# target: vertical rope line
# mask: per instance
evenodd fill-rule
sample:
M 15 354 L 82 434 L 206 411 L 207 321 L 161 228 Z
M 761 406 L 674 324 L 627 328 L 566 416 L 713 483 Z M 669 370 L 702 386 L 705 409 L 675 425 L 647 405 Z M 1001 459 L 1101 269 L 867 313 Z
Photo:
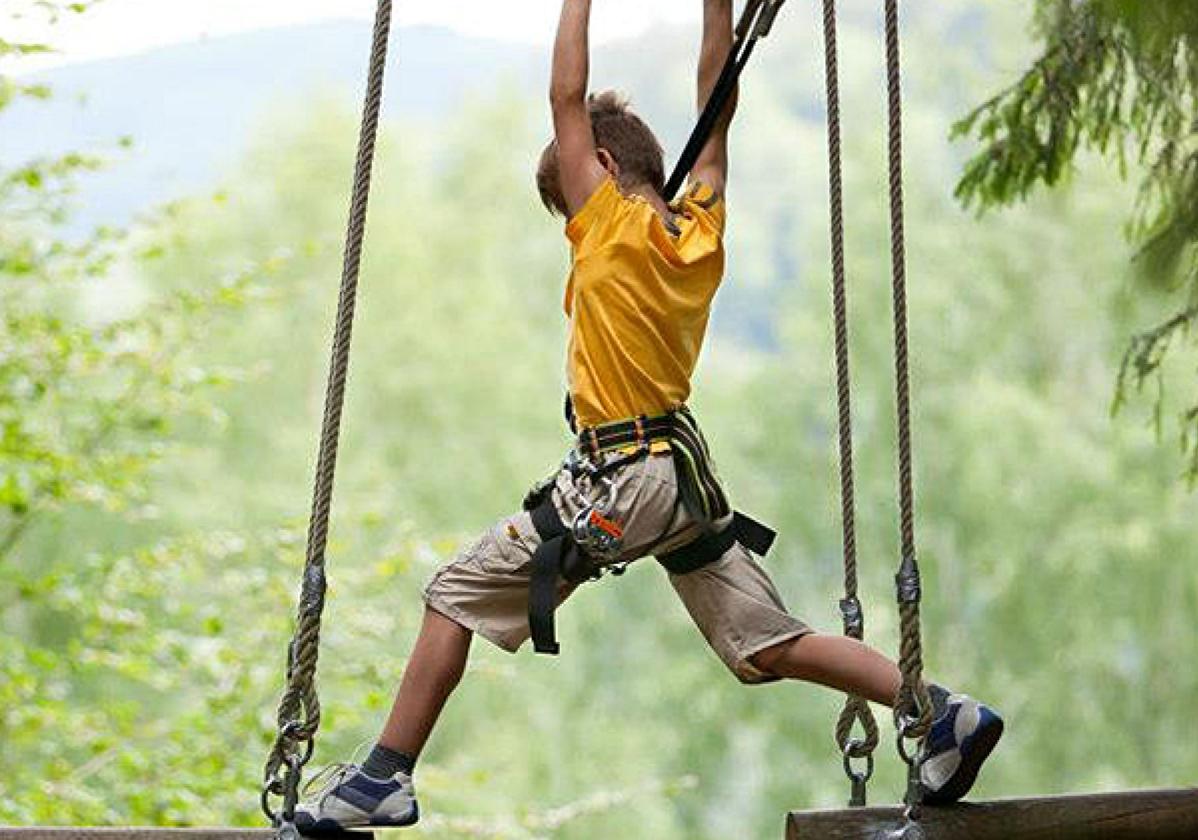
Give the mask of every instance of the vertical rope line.
M 920 578 L 916 552 L 910 400 L 903 181 L 902 134 L 901 69 L 898 9 L 898 0 L 885 0 L 885 22 L 889 128 L 889 181 L 892 281 L 894 326 L 901 560 L 898 578 L 898 597 L 900 608 L 900 664 L 904 684 L 896 706 L 896 713 L 910 715 L 918 703 L 917 719 L 908 730 L 910 736 L 923 736 L 930 724 L 931 710 L 922 681 L 923 666 L 919 603 Z
M 835 0 L 823 0 L 830 226 L 835 357 L 837 388 L 839 460 L 844 581 L 844 598 L 840 603 L 846 636 L 860 640 L 864 638 L 864 624 L 858 593 L 858 570 L 855 521 L 854 463 L 852 437 L 851 382 L 845 250 L 842 150 Z M 853 757 L 868 757 L 878 745 L 878 733 L 876 721 L 867 702 L 856 696 L 848 696 L 836 726 L 836 740 L 842 752 Z M 859 720 L 865 733 L 864 741 L 856 741 L 852 734 L 853 727 Z
M 279 732 L 266 765 L 267 784 L 277 779 L 283 765 L 298 759 L 301 766 L 306 757 L 298 756 L 299 743 L 313 741 L 320 724 L 321 711 L 315 678 L 325 589 L 324 568 L 342 414 L 348 372 L 358 282 L 364 241 L 374 156 L 379 125 L 392 12 L 392 0 L 379 0 L 374 27 L 368 76 L 355 165 L 339 295 L 315 475 L 302 590 L 297 613 L 297 626 L 289 648 L 287 684 L 278 708 Z
M 854 471 L 851 419 L 851 379 L 849 363 L 843 198 L 842 165 L 835 13 L 835 0 L 824 0 L 824 18 L 827 100 L 827 124 L 831 223 L 830 227 L 832 266 L 838 417 L 845 597 L 856 597 L 858 592 L 855 520 Z

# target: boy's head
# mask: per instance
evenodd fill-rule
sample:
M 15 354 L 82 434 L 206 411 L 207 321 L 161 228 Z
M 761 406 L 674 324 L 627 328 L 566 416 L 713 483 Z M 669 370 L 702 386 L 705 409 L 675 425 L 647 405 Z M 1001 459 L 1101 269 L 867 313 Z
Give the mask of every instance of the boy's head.
M 665 185 L 663 149 L 646 123 L 630 110 L 627 98 L 614 91 L 607 91 L 589 96 L 588 105 L 599 161 L 614 178 L 623 192 L 647 185 L 660 195 Z M 547 209 L 564 217 L 569 215 L 561 188 L 556 141 L 552 141 L 542 153 L 536 177 L 539 193 Z

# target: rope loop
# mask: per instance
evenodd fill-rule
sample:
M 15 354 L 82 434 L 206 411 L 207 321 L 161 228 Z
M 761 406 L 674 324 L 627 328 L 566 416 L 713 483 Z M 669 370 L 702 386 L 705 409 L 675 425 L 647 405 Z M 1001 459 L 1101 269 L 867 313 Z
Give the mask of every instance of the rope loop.
M 874 755 L 879 739 L 878 726 L 868 702 L 859 697 L 849 696 L 837 722 L 836 735 L 843 758 L 843 769 L 850 783 L 850 797 L 848 803 L 850 807 L 864 807 L 867 803 L 867 786 L 874 773 Z M 854 768 L 853 760 L 865 760 L 865 770 Z M 861 737 L 854 736 L 853 731 L 858 725 L 863 733 Z
M 856 696 L 849 696 L 840 714 L 836 728 L 836 742 L 842 753 L 848 754 L 853 758 L 864 758 L 875 750 L 879 742 L 879 729 L 871 709 L 866 701 Z M 859 726 L 863 733 L 861 737 L 855 736 L 852 731 Z

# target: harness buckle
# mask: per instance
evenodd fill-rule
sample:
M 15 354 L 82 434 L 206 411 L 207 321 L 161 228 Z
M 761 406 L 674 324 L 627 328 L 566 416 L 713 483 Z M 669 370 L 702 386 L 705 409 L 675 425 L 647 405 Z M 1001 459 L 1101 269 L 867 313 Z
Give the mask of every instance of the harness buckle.
M 736 36 L 741 39 L 751 37 L 755 40 L 768 36 L 775 20 L 785 0 L 749 0 L 735 29 Z
M 636 439 L 635 443 L 638 452 L 648 452 L 650 448 L 650 443 L 646 429 L 646 424 L 648 419 L 646 415 L 639 415 L 634 420 Z
M 765 0 L 764 8 L 759 19 L 754 32 L 754 38 L 763 38 L 769 35 L 775 20 L 783 4 L 784 0 Z
M 593 425 L 587 431 L 588 443 L 590 447 L 590 455 L 592 459 L 598 459 L 601 453 L 597 430 Z
M 577 545 L 588 555 L 598 560 L 609 560 L 618 556 L 623 546 L 624 531 L 621 525 L 607 516 L 602 504 L 584 506 L 576 516 L 572 524 L 571 532 Z

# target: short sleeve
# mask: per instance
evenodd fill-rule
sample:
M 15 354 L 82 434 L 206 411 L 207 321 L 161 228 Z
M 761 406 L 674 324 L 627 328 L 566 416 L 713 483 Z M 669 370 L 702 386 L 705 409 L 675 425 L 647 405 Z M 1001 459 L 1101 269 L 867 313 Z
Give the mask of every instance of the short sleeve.
M 726 206 L 723 197 L 703 182 L 693 182 L 677 205 L 683 214 L 694 218 L 705 228 L 717 235 L 723 235 L 726 222 Z
M 566 235 L 575 248 L 580 248 L 587 237 L 602 221 L 613 218 L 620 208 L 624 200 L 613 179 L 609 175 L 595 190 L 582 207 L 568 222 L 565 229 Z

